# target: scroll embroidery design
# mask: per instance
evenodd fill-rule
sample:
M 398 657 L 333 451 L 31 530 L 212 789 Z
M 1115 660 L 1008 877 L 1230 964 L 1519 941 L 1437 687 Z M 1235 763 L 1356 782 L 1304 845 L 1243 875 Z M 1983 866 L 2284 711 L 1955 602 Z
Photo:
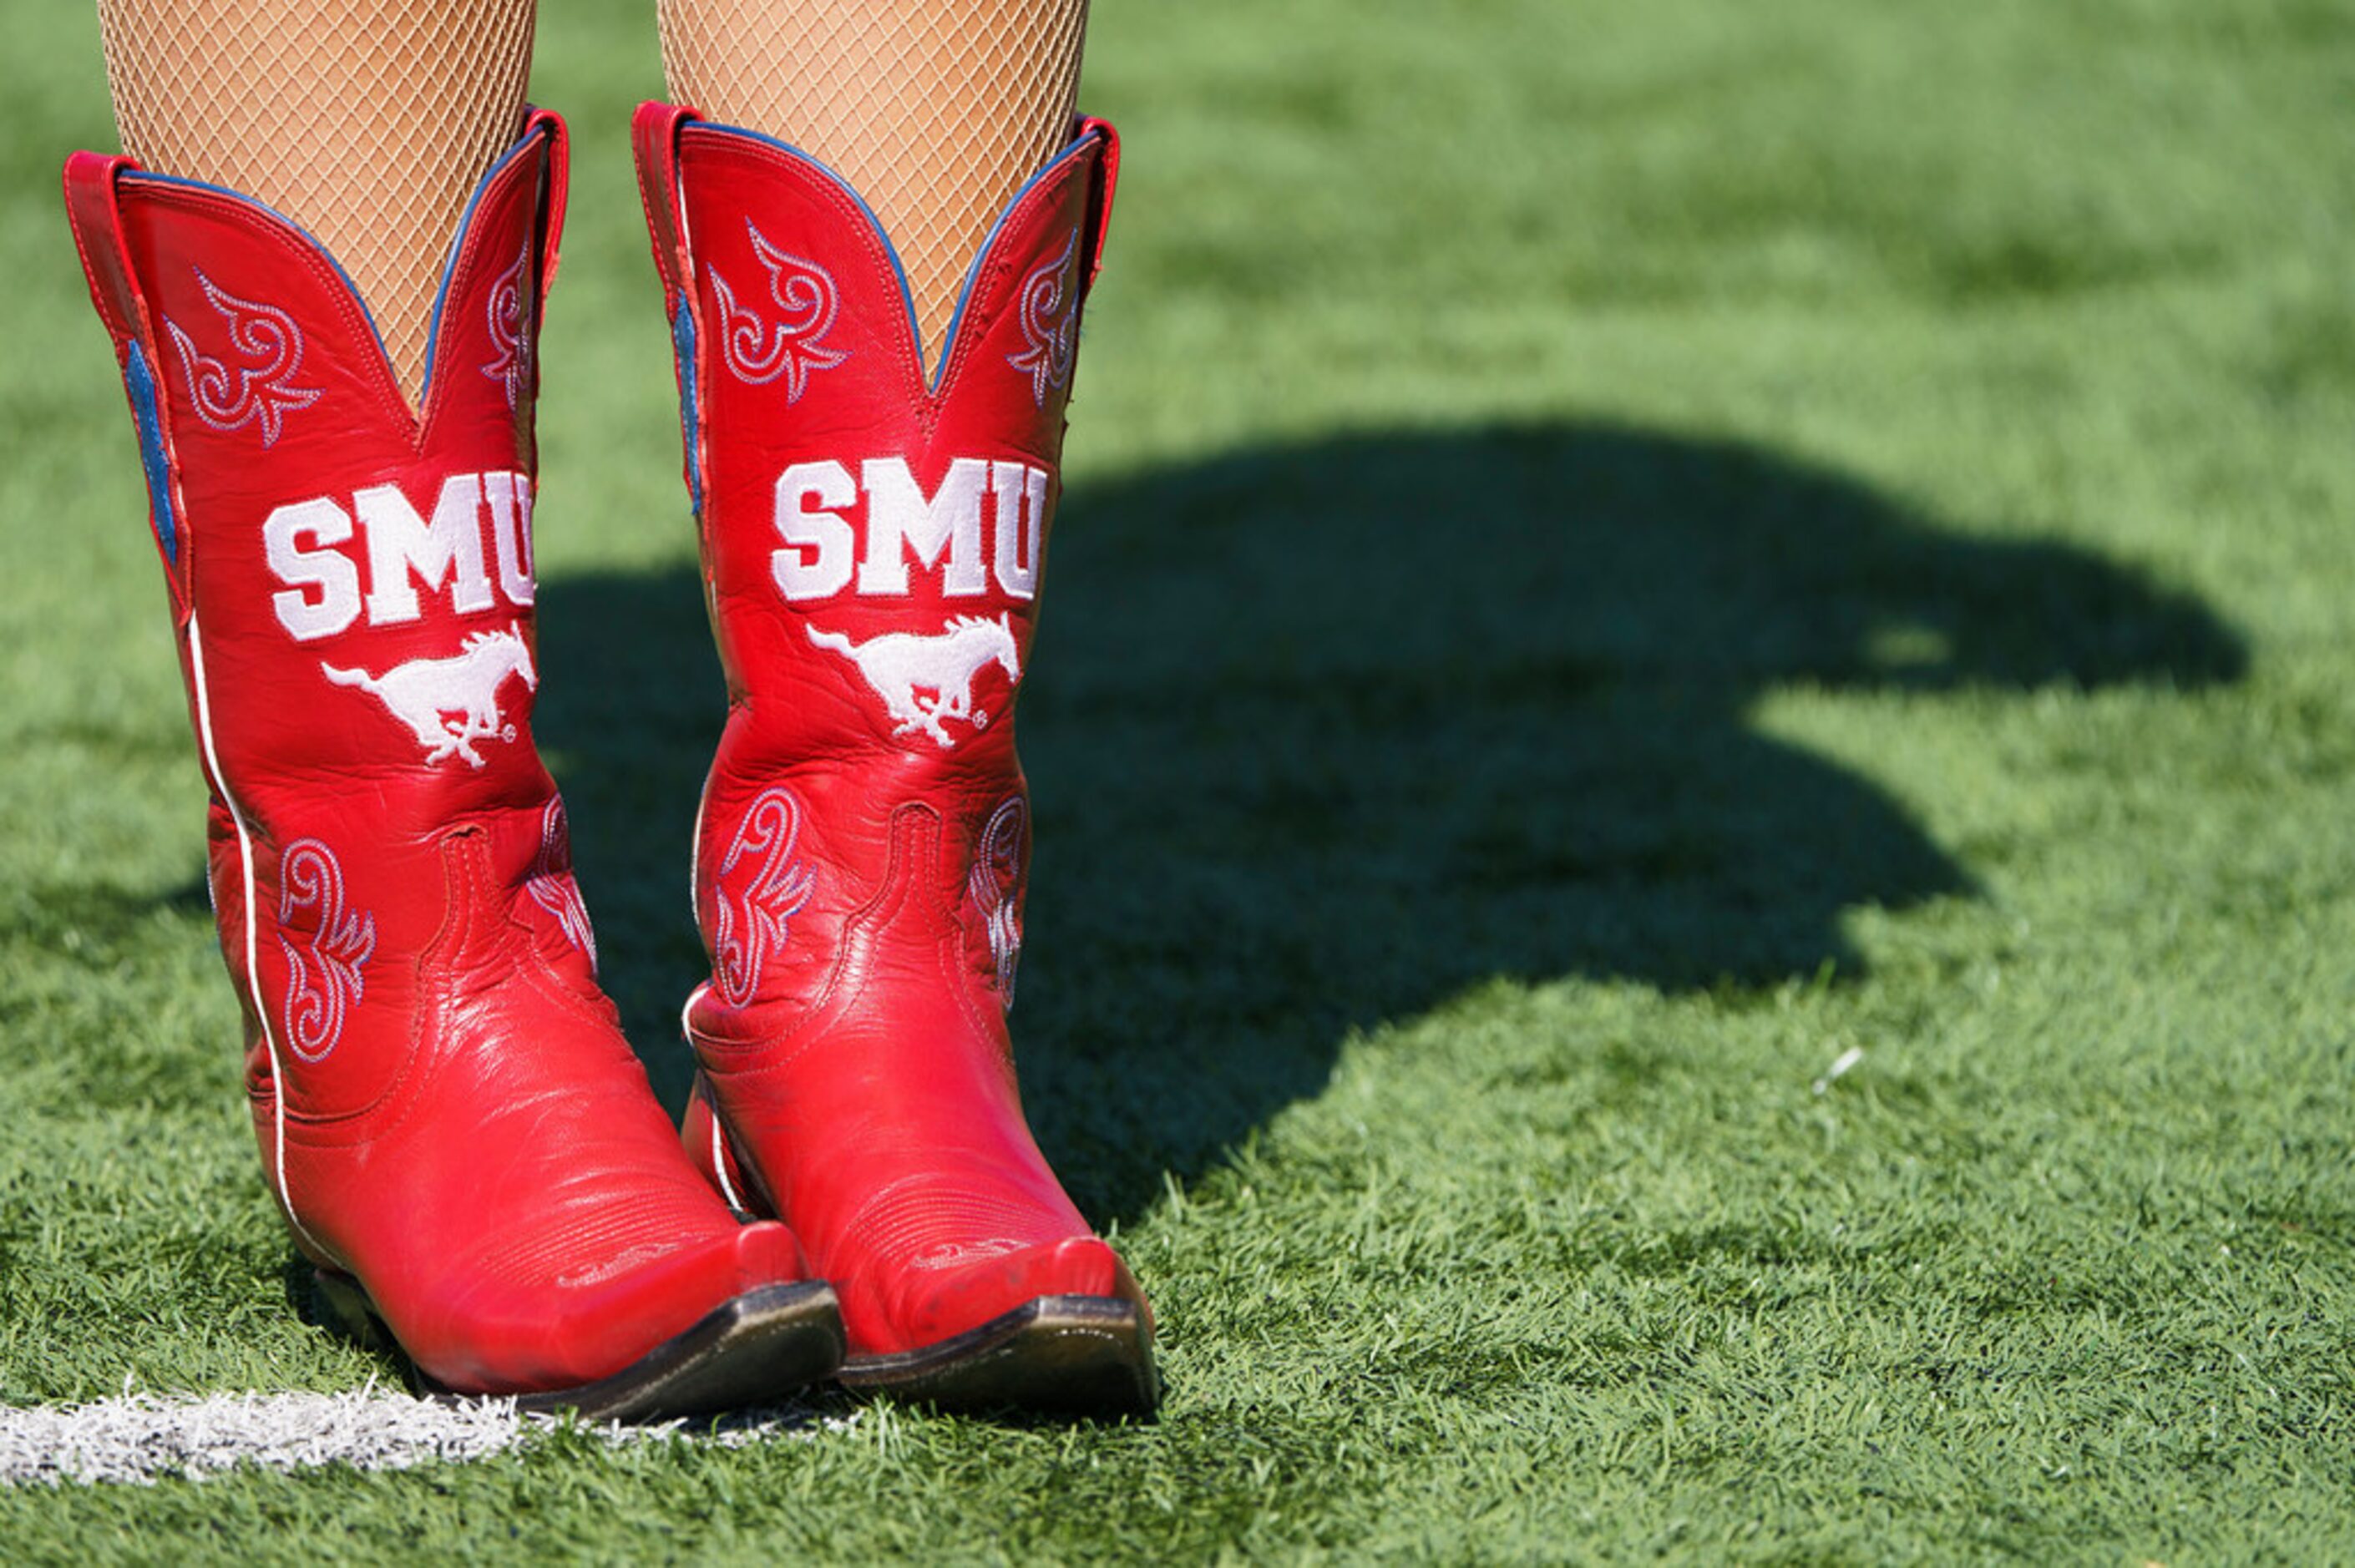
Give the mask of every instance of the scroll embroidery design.
M 323 1062 L 338 1044 L 350 1011 L 364 995 L 364 971 L 377 941 L 373 915 L 346 910 L 344 877 L 336 856 L 320 840 L 304 838 L 288 846 L 280 860 L 281 895 L 278 939 L 289 972 L 283 1004 L 284 1033 L 291 1049 L 306 1064 Z
M 1030 376 L 1036 403 L 1043 409 L 1052 390 L 1068 390 L 1076 348 L 1078 292 L 1071 276 L 1078 236 L 1075 230 L 1059 256 L 1040 264 L 1026 277 L 1018 291 L 1018 320 L 1028 345 L 1007 358 L 1011 368 Z
M 838 299 L 835 281 L 824 268 L 773 246 L 748 219 L 746 227 L 754 255 L 769 277 L 769 297 L 785 314 L 774 322 L 742 302 L 715 266 L 710 273 L 721 316 L 723 358 L 732 371 L 748 384 L 764 385 L 784 376 L 789 403 L 800 400 L 812 373 L 837 366 L 849 357 L 847 351 L 829 347 L 823 342 L 837 317 Z
M 587 958 L 593 973 L 598 961 L 594 934 L 573 871 L 567 815 L 560 797 L 550 799 L 543 817 L 541 848 L 533 874 L 525 885 L 527 894 L 542 909 L 553 916 L 566 938 Z
M 744 817 L 714 877 L 714 936 L 715 980 L 723 1000 L 731 1006 L 743 1006 L 756 994 L 766 960 L 789 938 L 789 918 L 805 905 L 814 886 L 814 871 L 792 858 L 801 822 L 801 810 L 793 793 L 779 786 L 761 793 Z
M 509 409 L 517 408 L 530 366 L 531 345 L 525 301 L 526 280 L 531 254 L 527 244 L 512 266 L 494 282 L 486 307 L 486 326 L 495 356 L 482 367 L 485 376 L 502 384 Z
M 273 445 L 280 436 L 284 415 L 311 407 L 322 395 L 321 389 L 293 385 L 303 358 L 303 336 L 290 314 L 274 307 L 240 298 L 218 287 L 198 268 L 194 274 L 208 302 L 228 327 L 229 344 L 241 363 L 230 365 L 202 353 L 189 333 L 167 318 L 165 324 L 173 340 L 191 400 L 200 418 L 226 434 L 258 422 L 264 448 Z
M 1011 1009 L 1022 938 L 1019 913 L 1020 885 L 1024 867 L 1027 829 L 1027 804 L 1018 794 L 1002 802 L 992 814 L 980 837 L 968 878 L 968 892 L 983 916 L 995 965 L 996 984 L 1002 1006 Z

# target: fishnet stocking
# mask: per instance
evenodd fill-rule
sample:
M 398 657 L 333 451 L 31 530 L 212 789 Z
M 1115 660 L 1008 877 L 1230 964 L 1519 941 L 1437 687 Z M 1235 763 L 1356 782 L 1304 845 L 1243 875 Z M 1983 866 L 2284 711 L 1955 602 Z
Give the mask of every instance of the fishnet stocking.
M 347 270 L 376 318 L 403 390 L 415 401 L 424 378 L 431 312 L 446 253 L 474 185 L 519 133 L 534 26 L 535 0 L 97 0 L 115 113 L 124 151 L 155 170 L 224 185 L 277 208 L 310 229 Z
M 782 137 L 833 167 L 866 198 L 902 256 L 927 350 L 937 357 L 966 270 L 994 221 L 1021 185 L 1069 140 L 1082 55 L 1088 0 L 915 0 L 877 6 L 861 0 L 658 0 L 666 75 L 674 99 L 717 121 Z

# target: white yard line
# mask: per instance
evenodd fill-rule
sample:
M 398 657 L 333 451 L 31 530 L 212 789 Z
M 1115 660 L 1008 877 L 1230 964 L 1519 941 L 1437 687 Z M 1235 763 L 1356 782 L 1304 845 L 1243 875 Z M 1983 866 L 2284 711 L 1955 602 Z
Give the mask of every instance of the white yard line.
M 198 1397 L 133 1394 L 71 1406 L 0 1407 L 0 1485 L 120 1482 L 144 1484 L 168 1478 L 203 1478 L 246 1465 L 289 1472 L 340 1463 L 368 1470 L 401 1469 L 423 1464 L 474 1461 L 534 1444 L 559 1425 L 552 1418 L 520 1414 L 510 1401 L 432 1402 L 373 1389 L 349 1393 L 234 1393 Z M 588 1427 L 602 1440 L 616 1444 L 675 1438 L 732 1447 L 772 1439 L 801 1440 L 852 1427 L 858 1414 L 822 1420 L 804 1408 L 739 1413 L 719 1424 Z

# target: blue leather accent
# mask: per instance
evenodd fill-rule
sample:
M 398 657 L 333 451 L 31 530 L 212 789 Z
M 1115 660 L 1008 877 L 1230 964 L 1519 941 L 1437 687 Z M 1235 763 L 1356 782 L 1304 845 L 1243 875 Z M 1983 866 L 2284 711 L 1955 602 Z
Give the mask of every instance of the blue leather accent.
M 696 373 L 696 334 L 690 305 L 682 298 L 672 319 L 672 334 L 677 367 L 685 461 L 692 507 L 699 522 L 702 513 L 698 438 L 698 403 Z
M 1101 138 L 1082 134 L 1028 178 L 999 213 L 970 262 L 943 342 L 941 361 L 932 366 L 927 386 L 937 392 L 950 346 L 954 344 L 984 261 L 989 254 L 1013 209 L 1042 181 Z M 1084 260 L 1079 275 L 1075 275 L 1074 290 L 1084 286 Z
M 467 201 L 444 262 L 431 316 L 425 362 L 426 376 L 419 396 L 419 408 L 422 408 L 430 397 L 432 374 L 443 314 L 460 252 L 471 228 L 478 204 L 491 183 L 517 158 L 543 144 L 544 135 L 531 133 L 518 140 L 480 177 Z M 530 319 L 531 304 L 527 301 L 523 306 L 527 323 Z
M 143 463 L 151 501 L 151 526 L 168 562 L 176 567 L 178 556 L 178 527 L 173 509 L 169 463 L 164 444 L 156 383 L 143 347 L 135 341 L 129 345 L 124 376 L 134 417 Z

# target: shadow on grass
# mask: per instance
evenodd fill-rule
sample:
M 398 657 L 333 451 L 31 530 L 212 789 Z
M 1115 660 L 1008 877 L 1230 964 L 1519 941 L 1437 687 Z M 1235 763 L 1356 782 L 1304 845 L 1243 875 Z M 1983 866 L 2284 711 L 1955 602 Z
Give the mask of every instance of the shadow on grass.
M 2200 603 L 2076 548 L 1960 538 L 1852 482 L 1751 449 L 1605 428 L 1543 426 L 1366 437 L 1240 454 L 1071 492 L 1059 519 L 1047 609 L 1021 715 L 1038 829 L 1017 1035 L 1039 1135 L 1092 1218 L 1131 1218 L 1151 1200 L 1165 1168 L 1188 1180 L 1288 1101 L 1319 1091 L 1347 1027 L 1423 1010 L 1487 977 L 1625 976 L 1674 990 L 1859 969 L 1838 929 L 1841 911 L 1972 892 L 1970 877 L 1870 781 L 1754 731 L 1745 706 L 1776 684 L 1928 691 L 2227 682 L 2245 667 L 2243 642 Z M 539 735 L 559 758 L 613 991 L 675 1108 L 687 1077 L 675 1009 L 704 968 L 685 892 L 691 816 L 719 717 L 719 684 L 694 574 L 569 577 L 545 585 Z
M 18 944 L 74 956 L 93 968 L 111 966 L 138 953 L 143 944 L 153 939 L 159 923 L 210 917 L 208 891 L 200 874 L 162 894 L 101 882 L 79 881 L 21 886 L 0 896 L 0 949 Z

